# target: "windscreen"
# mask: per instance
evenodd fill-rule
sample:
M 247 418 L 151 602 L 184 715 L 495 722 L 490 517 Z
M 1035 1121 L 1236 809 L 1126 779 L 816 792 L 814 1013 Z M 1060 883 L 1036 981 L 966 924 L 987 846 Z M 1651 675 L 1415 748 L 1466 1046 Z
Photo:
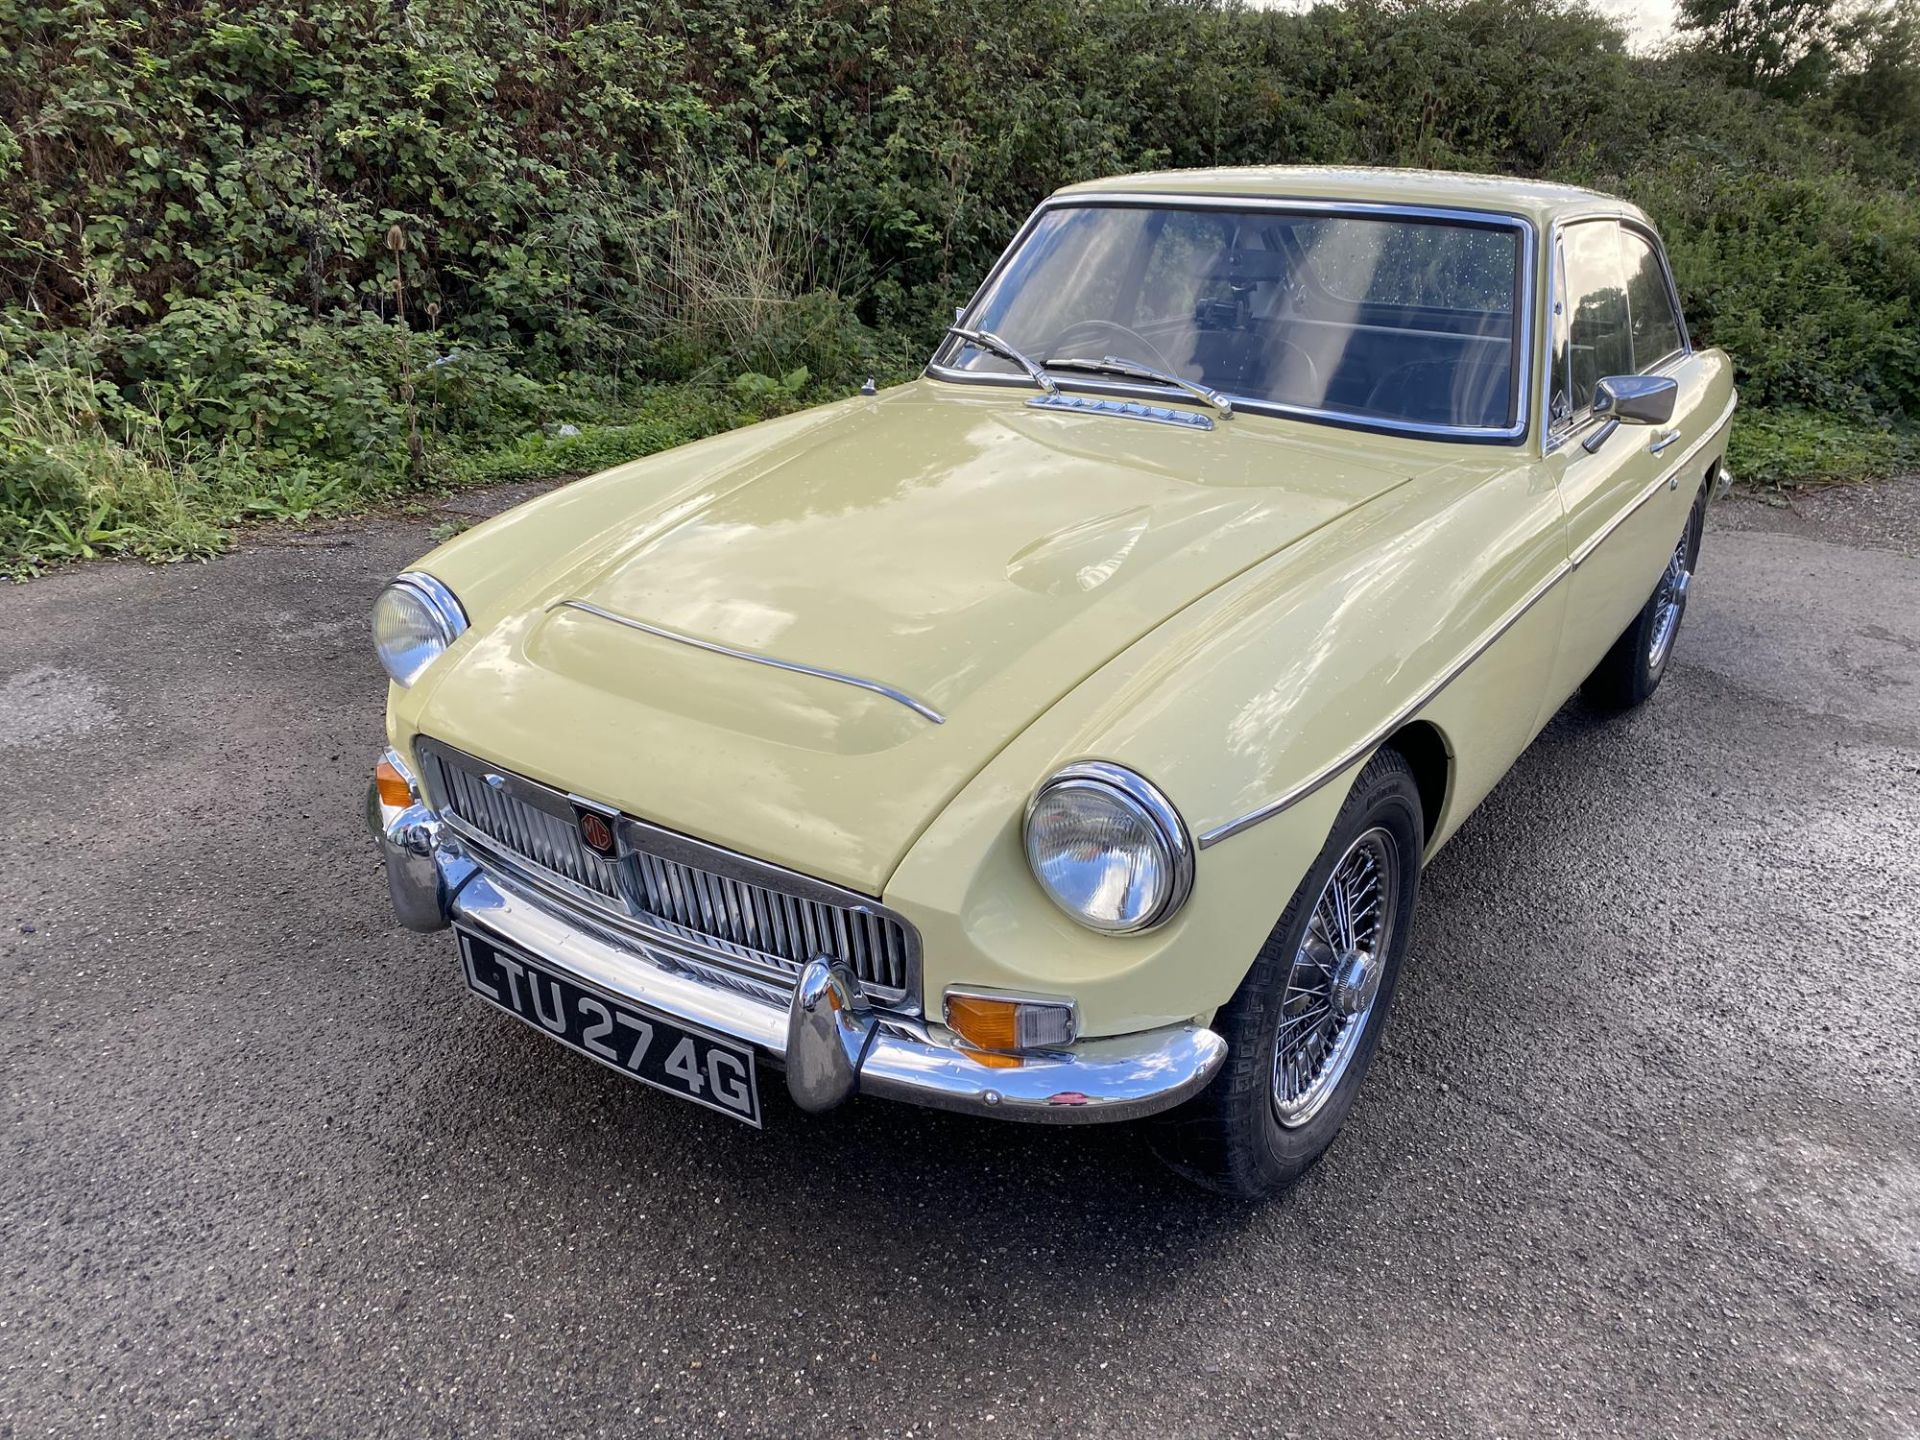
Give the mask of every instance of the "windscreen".
M 1166 370 L 1234 397 L 1335 418 L 1425 428 L 1502 431 L 1518 420 L 1516 317 L 1521 274 L 1521 232 L 1517 224 L 1266 209 L 1184 208 L 1173 204 L 1056 206 L 1043 212 L 967 319 L 969 327 L 993 332 L 1042 364 L 1114 357 Z M 935 357 L 940 366 L 986 374 L 1021 374 L 1008 360 L 950 338 Z M 1054 374 L 1063 383 L 1108 379 L 1067 365 Z

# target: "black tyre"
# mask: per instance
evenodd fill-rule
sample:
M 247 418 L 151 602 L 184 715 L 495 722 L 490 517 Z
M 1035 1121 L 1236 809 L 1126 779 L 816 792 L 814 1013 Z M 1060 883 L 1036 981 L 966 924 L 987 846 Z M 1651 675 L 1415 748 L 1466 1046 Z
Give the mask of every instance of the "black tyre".
M 1230 1049 L 1221 1072 L 1203 1093 L 1153 1124 L 1150 1137 L 1158 1155 L 1185 1178 L 1223 1194 L 1247 1198 L 1270 1194 L 1298 1179 L 1319 1159 L 1339 1132 L 1376 1051 L 1399 975 L 1417 897 L 1424 835 L 1421 803 L 1411 768 L 1397 751 L 1381 751 L 1364 768 L 1336 820 L 1328 841 L 1271 933 L 1238 991 L 1214 1020 Z
M 1583 683 L 1581 692 L 1590 704 L 1602 710 L 1623 711 L 1644 703 L 1657 688 L 1667 667 L 1679 629 L 1700 548 L 1706 498 L 1704 487 L 1697 495 L 1668 564 L 1647 603 Z

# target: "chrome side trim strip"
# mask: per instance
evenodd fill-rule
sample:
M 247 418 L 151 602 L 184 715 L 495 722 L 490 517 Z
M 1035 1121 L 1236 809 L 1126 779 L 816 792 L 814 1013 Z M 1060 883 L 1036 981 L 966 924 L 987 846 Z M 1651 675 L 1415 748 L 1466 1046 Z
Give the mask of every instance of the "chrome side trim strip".
M 901 704 L 935 724 L 945 724 L 945 717 L 930 706 L 898 689 L 883 683 L 829 669 L 758 654 L 668 629 L 608 610 L 580 599 L 566 598 L 549 603 L 547 612 L 563 608 L 574 609 L 643 633 L 712 653 L 789 672 L 827 680 L 877 694 Z
M 1396 730 L 1426 706 L 1521 619 L 1549 591 L 1588 558 L 1632 514 L 1637 511 L 1725 429 L 1738 402 L 1735 395 L 1713 426 L 1658 477 L 1646 490 L 1567 560 L 1560 563 L 1543 581 L 1447 669 L 1433 684 L 1360 743 L 1305 781 L 1269 803 L 1199 834 L 1195 845 L 1203 850 L 1277 815 L 1310 796 L 1371 753 Z
M 1572 563 L 1562 560 L 1553 571 L 1446 670 L 1436 681 L 1359 743 L 1304 782 L 1257 809 L 1223 823 L 1199 835 L 1195 844 L 1203 850 L 1285 811 L 1316 792 L 1371 753 L 1397 729 L 1440 694 L 1463 671 L 1498 640 L 1562 579 L 1573 571 Z
M 1588 558 L 1633 515 L 1664 488 L 1669 486 L 1676 475 L 1681 471 L 1727 427 L 1737 404 L 1737 395 L 1730 400 L 1720 416 L 1709 429 L 1654 478 L 1643 491 L 1591 536 L 1580 544 L 1571 555 L 1572 564 L 1577 567 Z

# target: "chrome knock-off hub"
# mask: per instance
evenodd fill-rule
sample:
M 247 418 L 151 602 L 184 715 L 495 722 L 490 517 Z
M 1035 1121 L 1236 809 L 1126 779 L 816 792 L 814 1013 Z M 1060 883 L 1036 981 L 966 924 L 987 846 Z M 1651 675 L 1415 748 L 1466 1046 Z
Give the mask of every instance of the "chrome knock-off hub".
M 1377 996 L 1382 968 L 1371 954 L 1349 949 L 1336 959 L 1332 980 L 1330 997 L 1333 1008 L 1339 1013 L 1348 1017 L 1368 1011 Z

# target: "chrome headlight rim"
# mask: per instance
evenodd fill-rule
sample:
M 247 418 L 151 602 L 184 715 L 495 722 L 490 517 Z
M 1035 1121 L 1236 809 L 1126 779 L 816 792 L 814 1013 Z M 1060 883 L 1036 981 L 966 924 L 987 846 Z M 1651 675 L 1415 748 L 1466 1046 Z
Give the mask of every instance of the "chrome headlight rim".
M 1053 773 L 1034 790 L 1025 807 L 1022 829 L 1022 847 L 1035 880 L 1050 901 L 1077 923 L 1100 934 L 1120 936 L 1143 934 L 1167 923 L 1183 908 L 1193 890 L 1196 846 L 1182 816 L 1163 791 L 1137 772 L 1112 762 L 1089 760 L 1072 763 Z M 1057 790 L 1068 787 L 1101 789 L 1135 809 L 1154 831 L 1166 855 L 1171 879 L 1167 892 L 1150 912 L 1131 922 L 1107 922 L 1091 916 L 1064 901 L 1035 870 L 1030 840 L 1033 819 L 1042 802 Z
M 467 630 L 469 623 L 463 607 L 450 588 L 436 577 L 424 571 L 405 571 L 397 575 L 382 588 L 382 596 L 392 591 L 404 591 L 422 606 L 434 630 L 429 638 L 434 644 L 432 651 L 408 670 L 391 663 L 389 652 L 376 641 L 376 653 L 393 683 L 404 689 L 410 688 L 425 670 Z

